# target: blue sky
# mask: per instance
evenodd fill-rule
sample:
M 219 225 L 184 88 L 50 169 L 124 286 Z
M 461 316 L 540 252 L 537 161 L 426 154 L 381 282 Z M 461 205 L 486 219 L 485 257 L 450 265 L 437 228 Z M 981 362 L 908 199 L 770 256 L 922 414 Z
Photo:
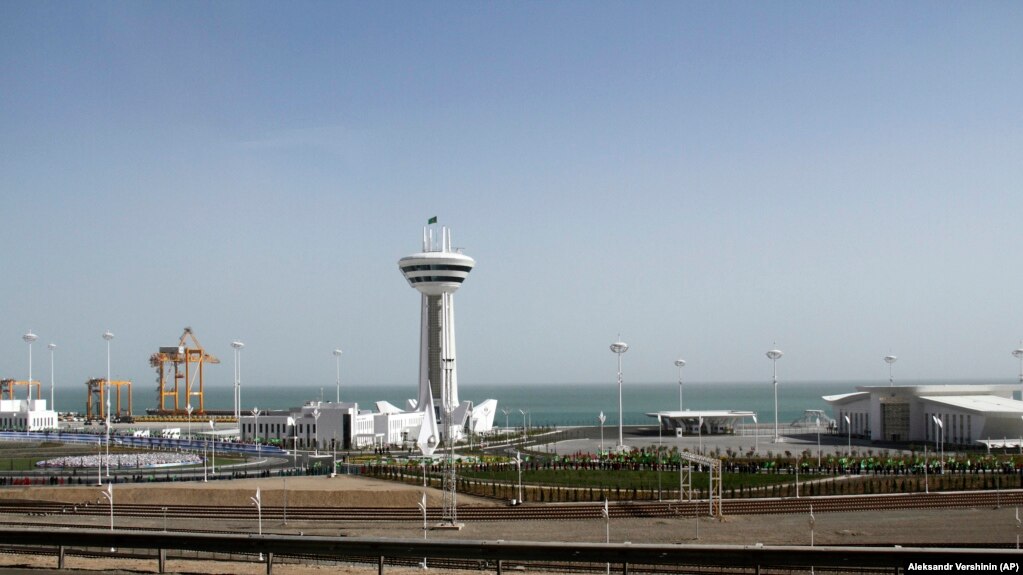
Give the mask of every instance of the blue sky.
M 45 343 L 57 342 L 58 385 L 73 388 L 105 371 L 104 329 L 114 331 L 113 376 L 135 379 L 137 405 L 149 406 L 154 377 L 146 359 L 158 346 L 173 344 L 186 324 L 224 364 L 209 374 L 209 385 L 230 385 L 231 339 L 246 341 L 243 379 L 249 385 L 334 382 L 333 347 L 343 347 L 343 377 L 350 386 L 413 385 L 417 372 L 419 296 L 402 280 L 395 262 L 418 249 L 421 229 L 431 215 L 453 228 L 454 240 L 478 265 L 456 298 L 460 383 L 611 382 L 616 364 L 608 346 L 619 335 L 633 346 L 625 359 L 626 380 L 672 382 L 676 357 L 687 359 L 686 379 L 723 382 L 769 380 L 770 364 L 763 353 L 775 343 L 786 352 L 778 371 L 787 380 L 886 380 L 885 354 L 896 354 L 896 379 L 974 378 L 1016 380 L 1019 365 L 1008 353 L 1023 339 L 1023 273 L 1018 255 L 1023 198 L 1023 5 L 1009 2 L 787 2 L 783 3 L 441 2 L 12 2 L 0 6 L 0 187 L 3 196 L 0 377 L 27 376 L 26 330 L 37 332 L 35 376 L 49 379 Z

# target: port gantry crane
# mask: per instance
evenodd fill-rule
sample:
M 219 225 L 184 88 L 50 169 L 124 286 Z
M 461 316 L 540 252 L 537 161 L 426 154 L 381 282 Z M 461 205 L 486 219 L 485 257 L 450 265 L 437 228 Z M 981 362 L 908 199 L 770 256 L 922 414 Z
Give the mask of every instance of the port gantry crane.
M 41 399 L 41 393 L 40 382 L 37 380 L 25 381 L 10 379 L 2 379 L 0 382 L 0 398 L 6 395 L 6 398 L 11 400 L 15 399 L 15 387 L 20 386 L 28 386 L 28 398 L 31 398 L 32 387 L 35 387 L 36 395 L 36 399 Z
M 127 388 L 127 416 L 132 417 L 132 382 L 128 380 L 118 380 L 108 381 L 104 378 L 92 378 L 86 382 L 87 389 L 86 420 L 91 421 L 95 420 L 102 421 L 110 415 L 114 415 L 119 421 L 123 416 L 121 404 L 122 388 Z M 106 408 L 106 394 L 111 394 L 116 400 L 116 410 L 113 414 L 108 414 Z
M 203 369 L 206 364 L 219 364 L 220 360 L 205 351 L 190 328 L 186 326 L 177 346 L 171 347 L 162 347 L 150 357 L 150 365 L 158 372 L 158 412 L 162 414 L 185 415 L 187 409 L 179 404 L 179 384 L 184 380 L 185 406 L 192 406 L 194 415 L 205 415 Z M 167 398 L 173 398 L 173 408 L 167 409 Z M 191 400 L 193 396 L 198 397 L 198 406 L 193 405 Z M 198 379 L 197 391 L 193 390 L 195 386 Z

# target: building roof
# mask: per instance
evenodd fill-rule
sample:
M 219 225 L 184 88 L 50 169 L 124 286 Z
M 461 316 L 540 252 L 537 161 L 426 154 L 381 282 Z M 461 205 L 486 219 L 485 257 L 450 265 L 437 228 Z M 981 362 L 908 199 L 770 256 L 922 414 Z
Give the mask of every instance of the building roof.
M 752 417 L 756 415 L 754 411 L 716 410 L 686 410 L 684 411 L 667 411 L 646 413 L 647 416 L 656 418 L 657 417 L 665 418 L 684 419 L 686 418 L 693 419 L 701 417 L 706 418 L 746 417 Z
M 1018 384 L 944 384 L 936 385 L 857 386 L 856 389 L 861 392 L 888 393 L 896 391 L 907 394 L 919 396 L 927 395 L 931 396 L 948 395 L 988 395 L 997 393 L 1010 394 L 1019 388 Z
M 964 396 L 921 396 L 920 399 L 931 402 L 987 415 L 1018 415 L 1023 416 L 1023 401 L 991 395 L 966 395 Z
M 849 403 L 849 402 L 869 397 L 870 392 L 866 391 L 860 391 L 851 393 L 823 396 L 822 399 L 830 403 Z

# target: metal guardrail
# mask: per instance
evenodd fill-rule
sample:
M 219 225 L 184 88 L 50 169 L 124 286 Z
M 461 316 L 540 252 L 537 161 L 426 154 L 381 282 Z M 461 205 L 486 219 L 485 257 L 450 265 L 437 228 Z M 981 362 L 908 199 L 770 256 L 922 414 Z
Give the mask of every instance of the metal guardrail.
M 198 439 L 165 438 L 157 437 L 137 437 L 125 435 L 112 434 L 110 438 L 111 445 L 141 448 L 201 450 L 208 445 L 206 440 Z M 0 441 L 50 441 L 96 445 L 104 443 L 106 437 L 103 433 L 33 432 L 20 432 L 0 431 Z M 257 446 L 250 444 L 216 441 L 217 452 L 226 452 L 243 453 L 252 455 L 261 454 L 272 456 L 282 456 L 291 453 L 276 446 L 269 445 Z
M 1023 554 L 1019 551 L 966 548 L 906 548 L 896 547 L 776 546 L 560 543 L 502 541 L 437 541 L 309 536 L 166 533 L 127 531 L 83 530 L 0 529 L 0 540 L 9 545 L 51 546 L 58 549 L 58 568 L 63 568 L 65 548 L 108 547 L 122 549 L 158 549 L 160 572 L 164 571 L 167 550 L 262 554 L 266 561 L 267 573 L 271 573 L 274 555 L 295 555 L 336 559 L 354 556 L 381 557 L 379 572 L 383 574 L 384 558 L 434 558 L 485 561 L 496 566 L 500 574 L 502 561 L 553 561 L 565 563 L 607 563 L 620 565 L 626 575 L 630 565 L 699 565 L 707 567 L 744 568 L 759 572 L 761 568 L 799 567 L 906 570 L 910 564 L 945 565 L 1014 565 L 1000 570 L 1018 570 Z

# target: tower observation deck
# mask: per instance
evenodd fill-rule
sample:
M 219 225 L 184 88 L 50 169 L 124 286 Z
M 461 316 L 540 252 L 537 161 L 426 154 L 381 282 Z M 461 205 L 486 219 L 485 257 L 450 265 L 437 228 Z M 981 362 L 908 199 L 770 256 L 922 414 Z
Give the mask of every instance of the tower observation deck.
M 421 293 L 420 362 L 418 404 L 420 409 L 427 404 L 428 397 L 433 397 L 434 405 L 449 413 L 459 405 L 455 340 L 453 296 L 475 265 L 475 261 L 457 249 L 452 249 L 450 231 L 446 226 L 440 228 L 439 244 L 434 240 L 434 229 L 428 227 L 423 230 L 423 251 L 399 259 L 398 266 L 409 284 Z

